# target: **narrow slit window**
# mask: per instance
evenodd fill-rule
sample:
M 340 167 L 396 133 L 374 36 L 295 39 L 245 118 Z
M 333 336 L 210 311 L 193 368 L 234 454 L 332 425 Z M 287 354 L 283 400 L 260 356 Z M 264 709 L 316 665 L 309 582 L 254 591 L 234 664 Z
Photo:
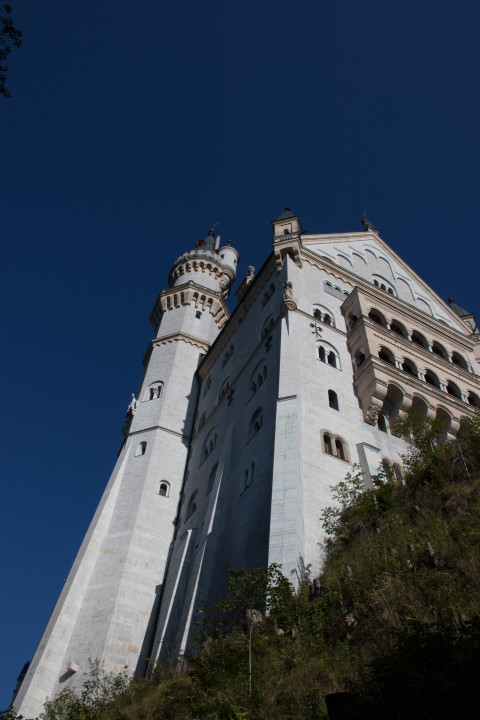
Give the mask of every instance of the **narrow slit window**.
M 160 482 L 159 495 L 163 497 L 168 497 L 169 495 L 169 485 L 170 484 L 165 481 Z
M 343 444 L 341 440 L 340 439 L 336 439 L 335 443 L 336 453 L 337 457 L 338 457 L 343 460 L 345 460 L 345 454 Z
M 329 407 L 333 409 L 338 411 L 339 409 L 338 397 L 336 392 L 332 390 L 328 390 L 328 395 Z
M 332 441 L 331 437 L 327 434 L 324 434 L 324 439 L 323 437 L 324 443 L 324 452 L 330 455 L 333 455 Z

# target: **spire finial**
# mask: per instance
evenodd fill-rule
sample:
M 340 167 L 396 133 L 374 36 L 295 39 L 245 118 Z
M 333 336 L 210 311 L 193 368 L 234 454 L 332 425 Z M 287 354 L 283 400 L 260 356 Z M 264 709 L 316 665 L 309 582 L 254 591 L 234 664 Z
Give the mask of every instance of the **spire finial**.
M 364 227 L 364 231 L 372 231 L 376 232 L 377 230 L 373 223 L 368 219 L 364 211 L 363 217 L 362 217 L 361 221 Z

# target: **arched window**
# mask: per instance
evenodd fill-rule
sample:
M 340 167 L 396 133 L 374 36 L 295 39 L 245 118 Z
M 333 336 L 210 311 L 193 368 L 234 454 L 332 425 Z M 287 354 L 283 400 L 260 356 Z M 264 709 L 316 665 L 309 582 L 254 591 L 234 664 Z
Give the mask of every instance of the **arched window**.
M 393 469 L 395 477 L 395 479 L 399 482 L 403 479 L 403 474 L 402 469 L 400 465 L 396 463 L 393 464 Z
M 196 510 L 197 509 L 196 498 L 199 490 L 195 490 L 190 497 L 187 507 L 186 513 L 185 520 L 186 521 L 191 517 Z
M 364 353 L 360 351 L 358 351 L 355 356 L 355 366 L 357 370 L 363 363 L 364 363 L 366 358 L 365 357 Z
M 203 426 L 205 423 L 206 418 L 206 414 L 204 413 L 203 412 L 199 420 L 198 429 L 200 430 Z
M 328 391 L 328 395 L 329 407 L 333 409 L 338 411 L 339 409 L 338 397 L 336 392 L 330 389 Z
M 452 355 L 452 363 L 453 363 L 468 371 L 468 365 L 464 358 L 457 352 L 453 352 Z
M 380 359 L 390 364 L 395 366 L 395 359 L 393 354 L 388 348 L 384 347 L 382 347 L 379 352 L 378 354 Z
M 396 320 L 393 320 L 390 325 L 390 330 L 401 336 L 405 338 L 408 338 L 408 334 L 406 329 L 405 328 L 401 323 Z
M 215 449 L 217 440 L 217 435 L 213 428 L 208 435 L 204 443 L 202 450 L 200 461 L 200 466 L 206 460 L 213 451 Z
M 147 442 L 143 441 L 137 446 L 137 448 L 135 454 L 135 456 L 142 456 L 146 453 Z
M 469 392 L 468 395 L 468 403 L 478 408 L 480 408 L 480 399 L 473 392 Z
M 211 388 L 212 380 L 211 376 L 209 376 L 206 381 L 205 384 L 204 391 L 203 395 L 205 396 Z
M 215 481 L 218 468 L 218 461 L 213 467 L 211 471 L 208 479 L 206 495 L 210 493 L 213 487 Z
M 438 377 L 431 370 L 427 370 L 425 374 L 425 382 L 429 384 L 438 388 L 440 388 L 440 383 Z
M 387 324 L 385 317 L 378 311 L 374 309 L 372 309 L 369 313 L 368 317 L 374 322 L 381 325 L 386 328 Z
M 152 400 L 160 398 L 163 390 L 163 382 L 157 381 L 149 385 L 147 400 Z
M 323 436 L 324 452 L 330 455 L 333 455 L 333 451 L 332 440 L 331 436 L 326 433 L 325 432 Z
M 349 333 L 351 331 L 358 320 L 357 316 L 353 314 L 348 315 L 347 328 L 347 329 Z
M 444 347 L 439 343 L 435 341 L 434 341 L 432 345 L 432 352 L 446 360 L 448 360 L 448 354 Z
M 318 356 L 321 361 L 328 364 L 334 368 L 340 369 L 340 365 L 339 356 L 335 348 L 328 342 L 325 342 L 318 346 Z
M 345 460 L 345 455 L 343 443 L 339 438 L 336 438 L 335 443 L 336 454 L 340 459 Z
M 390 287 L 389 287 L 387 292 L 393 296 L 394 296 L 395 293 L 394 292 L 392 288 Z
M 260 363 L 257 364 L 252 374 L 250 379 L 249 390 L 249 397 L 251 398 L 258 390 L 267 378 L 267 366 L 264 358 Z
M 160 484 L 159 491 L 159 495 L 163 497 L 167 497 L 169 496 L 170 486 L 168 482 L 163 480 Z
M 252 439 L 259 431 L 262 427 L 263 423 L 263 408 L 259 407 L 255 412 L 251 418 L 249 425 L 249 429 L 248 440 Z
M 319 321 L 327 325 L 335 326 L 334 315 L 331 310 L 327 307 L 322 305 L 315 305 L 313 311 L 314 318 Z
M 412 361 L 408 359 L 405 359 L 402 365 L 402 367 L 403 371 L 415 377 L 418 377 L 418 372 L 416 367 Z
M 412 342 L 426 349 L 430 348 L 426 339 L 422 334 L 415 330 L 412 334 L 411 338 Z
M 456 397 L 461 400 L 461 392 L 457 385 L 451 381 L 450 380 L 447 384 L 446 389 L 447 389 L 447 393 Z
M 387 433 L 388 431 L 387 421 L 384 413 L 380 412 L 378 416 L 377 421 L 377 426 L 380 431 Z

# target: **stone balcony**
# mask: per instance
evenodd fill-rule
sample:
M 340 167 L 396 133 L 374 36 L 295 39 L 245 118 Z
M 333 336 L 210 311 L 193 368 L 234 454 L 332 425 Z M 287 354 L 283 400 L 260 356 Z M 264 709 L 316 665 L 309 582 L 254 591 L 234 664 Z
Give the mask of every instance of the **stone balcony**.
M 412 406 L 430 418 L 440 417 L 445 423 L 449 433 L 456 434 L 461 418 L 472 416 L 480 407 L 480 379 L 472 370 L 476 366 L 471 339 L 395 297 L 384 298 L 374 291 L 370 292 L 355 288 L 341 307 L 347 322 L 347 340 L 354 367 L 354 384 L 365 421 L 384 430 L 402 412 Z

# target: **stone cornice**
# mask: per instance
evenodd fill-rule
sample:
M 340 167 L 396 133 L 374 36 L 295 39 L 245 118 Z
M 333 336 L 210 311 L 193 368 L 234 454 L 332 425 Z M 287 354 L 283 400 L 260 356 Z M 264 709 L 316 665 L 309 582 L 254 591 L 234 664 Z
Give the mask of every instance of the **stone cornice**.
M 143 360 L 143 365 L 146 366 L 153 350 L 158 347 L 176 342 L 184 342 L 200 349 L 202 352 L 207 353 L 210 347 L 208 342 L 195 337 L 183 332 L 177 332 L 153 339 L 150 344 L 146 354 Z
M 176 260 L 170 272 L 169 279 L 169 284 L 172 288 L 177 279 L 191 272 L 200 272 L 216 278 L 223 292 L 228 296 L 228 290 L 235 277 L 235 271 L 229 266 L 222 262 L 217 252 L 208 250 L 201 248 L 195 248 L 189 252 L 185 253 Z
M 345 313 L 349 312 L 357 297 L 368 297 L 371 307 L 377 309 L 389 319 L 394 319 L 411 326 L 411 330 L 420 330 L 433 341 L 452 343 L 462 346 L 465 351 L 472 352 L 473 348 L 471 337 L 440 321 L 425 313 L 414 306 L 396 297 L 383 292 L 374 287 L 366 280 L 354 288 L 341 306 Z
M 370 282 L 350 271 L 340 266 L 325 256 L 321 256 L 302 245 L 301 252 L 302 260 L 311 265 L 320 269 L 326 269 L 332 275 L 350 286 L 353 291 L 357 287 L 363 292 L 368 294 L 378 302 L 382 301 L 386 305 L 417 319 L 432 328 L 432 326 L 441 334 L 448 332 L 454 333 L 457 338 L 457 342 L 472 342 L 469 338 L 470 328 L 465 327 L 465 334 L 451 326 L 442 322 L 395 296 L 390 295 L 374 287 Z M 461 320 L 452 310 L 412 271 L 411 272 L 429 295 L 435 295 L 435 300 L 443 306 L 446 314 L 451 315 L 454 320 L 462 324 Z M 408 267 L 402 260 L 402 266 Z M 380 301 L 379 293 L 382 293 Z M 387 249 L 389 247 L 383 243 Z M 345 302 L 349 301 L 349 296 Z
M 352 233 L 313 235 L 302 235 L 302 249 L 309 253 L 306 246 L 310 244 L 320 244 L 323 242 L 337 242 L 335 243 L 363 240 L 369 240 L 377 242 L 384 252 L 388 256 L 394 260 L 408 277 L 412 277 L 427 296 L 432 296 L 442 306 L 444 311 L 448 315 L 456 322 L 460 322 L 463 327 L 468 331 L 469 329 L 467 323 L 460 318 L 441 297 L 440 298 L 415 271 L 381 238 L 378 232 L 370 231 L 358 232 Z M 355 278 L 360 277 L 345 269 L 346 275 Z M 326 261 L 338 268 L 334 261 L 325 258 Z M 360 286 L 362 283 L 353 283 Z M 314 255 L 318 256 L 315 252 Z
M 159 295 L 150 317 L 151 324 L 156 332 L 158 329 L 163 312 L 185 305 L 194 304 L 196 308 L 200 307 L 204 310 L 209 311 L 214 318 L 220 329 L 224 327 L 230 315 L 229 311 L 223 298 L 221 293 L 207 288 L 192 281 L 189 281 L 183 285 L 163 290 Z

